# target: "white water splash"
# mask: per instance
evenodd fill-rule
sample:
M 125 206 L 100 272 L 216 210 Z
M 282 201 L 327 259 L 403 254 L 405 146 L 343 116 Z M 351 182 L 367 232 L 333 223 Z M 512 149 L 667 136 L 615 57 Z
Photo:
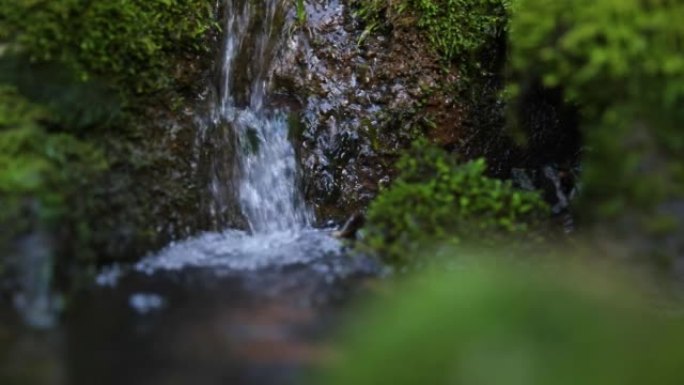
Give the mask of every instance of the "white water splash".
M 139 272 L 151 274 L 159 270 L 181 270 L 187 268 L 225 268 L 233 270 L 248 271 L 306 263 L 330 255 L 340 255 L 343 246 L 326 233 L 311 229 L 313 213 L 307 207 L 298 186 L 298 171 L 295 151 L 288 139 L 288 126 L 285 112 L 268 108 L 266 102 L 270 85 L 272 65 L 286 28 L 285 18 L 287 1 L 281 0 L 226 0 L 225 40 L 219 102 L 212 113 L 219 126 L 223 124 L 232 128 L 237 142 L 235 165 L 236 184 L 229 181 L 213 180 L 213 184 L 237 185 L 240 208 L 249 225 L 249 231 L 229 230 L 219 233 L 209 233 L 170 245 L 156 255 L 146 258 L 134 267 Z M 217 187 L 211 191 L 221 192 L 225 190 Z
M 182 270 L 188 268 L 223 268 L 242 271 L 254 271 L 266 268 L 281 267 L 308 263 L 322 258 L 340 254 L 342 250 L 342 244 L 321 230 L 308 230 L 275 232 L 267 234 L 251 235 L 243 231 L 229 230 L 222 233 L 209 233 L 177 243 L 170 245 L 159 253 L 143 260 L 134 267 L 136 271 L 148 274 L 152 274 L 159 270 L 169 271 Z
M 239 178 L 239 203 L 253 233 L 267 233 L 299 229 L 310 226 L 312 216 L 305 204 L 298 187 L 298 173 L 294 149 L 288 139 L 288 127 L 285 113 L 278 111 L 271 111 L 264 107 L 266 97 L 270 82 L 271 65 L 285 27 L 284 23 L 277 21 L 284 13 L 282 1 L 274 0 L 264 0 L 263 5 L 253 1 L 227 0 L 227 8 L 230 13 L 227 18 L 221 89 L 221 99 L 217 111 L 221 119 L 233 127 L 238 141 L 237 174 Z

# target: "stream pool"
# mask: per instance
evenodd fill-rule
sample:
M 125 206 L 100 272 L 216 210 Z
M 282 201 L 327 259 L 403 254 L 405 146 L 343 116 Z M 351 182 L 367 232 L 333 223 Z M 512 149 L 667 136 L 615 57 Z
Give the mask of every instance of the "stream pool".
M 335 326 L 343 320 L 347 302 L 364 289 L 360 282 L 380 271 L 372 260 L 346 255 L 343 245 L 322 230 L 304 230 L 252 236 L 238 231 L 207 234 L 175 244 L 130 266 L 111 266 L 102 270 L 90 287 L 70 298 L 57 326 L 43 331 L 28 328 L 8 311 L 1 311 L 0 342 L 0 384 L 299 384 L 310 370 L 335 356 L 328 344 Z

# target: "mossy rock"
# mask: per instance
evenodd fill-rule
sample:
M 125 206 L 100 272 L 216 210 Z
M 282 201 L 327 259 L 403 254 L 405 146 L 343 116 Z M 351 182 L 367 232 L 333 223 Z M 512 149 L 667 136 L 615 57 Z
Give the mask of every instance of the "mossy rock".
M 4 50 L 29 56 L 35 62 L 60 62 L 72 69 L 83 80 L 94 77 L 103 78 L 115 85 L 126 96 L 144 93 L 158 92 L 173 86 L 174 80 L 174 67 L 180 56 L 196 57 L 211 50 L 205 43 L 206 34 L 218 29 L 215 14 L 215 2 L 204 0 L 95 0 L 64 0 L 45 2 L 38 2 L 30 0 L 0 0 L 0 41 L 5 44 Z
M 72 269 L 106 261 L 137 258 L 172 238 L 190 235 L 194 231 L 212 228 L 200 214 L 202 201 L 193 165 L 194 124 L 180 106 L 191 106 L 212 67 L 218 32 L 216 2 L 203 0 L 115 1 L 63 0 L 47 2 L 0 0 L 0 191 L 0 224 L 4 231 L 0 235 L 0 256 L 9 255 L 13 240 L 37 229 L 48 231 L 55 240 L 57 269 L 66 275 L 88 269 Z M 72 277 L 64 277 L 68 286 Z

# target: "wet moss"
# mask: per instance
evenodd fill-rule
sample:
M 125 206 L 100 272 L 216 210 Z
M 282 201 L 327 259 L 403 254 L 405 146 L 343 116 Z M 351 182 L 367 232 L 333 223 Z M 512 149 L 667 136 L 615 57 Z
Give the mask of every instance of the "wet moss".
M 398 1 L 375 0 L 359 4 L 357 13 L 365 23 L 368 31 L 391 36 L 394 30 L 407 29 L 411 34 L 425 36 L 426 42 L 416 46 L 421 50 L 436 54 L 447 81 L 442 81 L 423 91 L 425 98 L 417 106 L 425 118 L 435 117 L 433 122 L 427 121 L 424 133 L 431 139 L 448 148 L 457 149 L 468 159 L 483 157 L 491 164 L 490 173 L 502 177 L 508 177 L 511 168 L 537 168 L 549 163 L 564 161 L 563 156 L 537 156 L 532 153 L 546 146 L 566 146 L 566 140 L 549 139 L 543 135 L 536 135 L 544 139 L 531 144 L 514 140 L 506 126 L 506 104 L 502 95 L 505 85 L 505 69 L 507 57 L 507 37 L 508 25 L 514 2 L 505 0 L 406 0 Z M 536 120 L 553 121 L 553 111 Z M 558 132 L 554 128 L 544 130 L 553 133 Z
M 491 49 L 492 45 L 502 37 L 507 25 L 507 14 L 511 2 L 506 0 L 404 0 L 398 1 L 376 0 L 365 1 L 359 7 L 358 14 L 366 20 L 369 29 L 379 28 L 386 20 L 400 22 L 402 18 L 407 18 L 425 31 L 434 49 L 438 51 L 445 61 L 457 60 L 464 68 L 483 71 L 486 63 L 482 63 L 481 56 Z
M 150 0 L 116 1 L 65 0 L 46 2 L 2 0 L 0 4 L 0 39 L 6 43 L 5 51 L 27 55 L 34 61 L 58 61 L 69 67 L 82 79 L 101 77 L 114 84 L 126 96 L 133 94 L 156 92 L 172 86 L 174 82 L 174 66 L 179 55 L 198 55 L 211 49 L 204 44 L 204 36 L 217 28 L 213 2 L 205 0 Z

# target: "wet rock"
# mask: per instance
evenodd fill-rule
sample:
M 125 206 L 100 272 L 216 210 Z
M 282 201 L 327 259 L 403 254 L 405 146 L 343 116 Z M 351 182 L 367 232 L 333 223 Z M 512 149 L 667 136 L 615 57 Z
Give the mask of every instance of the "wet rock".
M 173 240 L 187 237 L 202 231 L 222 229 L 226 227 L 244 228 L 246 224 L 240 213 L 234 194 L 236 190 L 232 184 L 234 169 L 234 138 L 230 127 L 216 123 L 211 111 L 218 97 L 213 86 L 216 77 L 215 64 L 218 54 L 220 36 L 206 36 L 206 45 L 215 48 L 201 57 L 179 58 L 175 66 L 175 84 L 164 93 L 142 97 L 128 112 L 131 121 L 107 137 L 106 150 L 111 169 L 103 179 L 92 182 L 92 191 L 85 191 L 73 207 L 88 211 L 88 245 L 67 241 L 63 254 L 78 256 L 79 262 L 90 259 L 102 263 L 133 260 Z M 65 225 L 60 238 L 70 240 L 80 230 Z M 84 248 L 92 254 L 82 257 Z
M 366 217 L 363 213 L 357 212 L 350 217 L 339 231 L 335 231 L 333 234 L 336 238 L 347 239 L 355 239 L 358 231 L 364 226 Z
M 340 222 L 368 204 L 379 191 L 379 181 L 390 179 L 394 176 L 393 164 L 399 154 L 421 131 L 445 147 L 455 143 L 464 136 L 459 128 L 462 114 L 458 105 L 453 102 L 450 88 L 458 79 L 453 68 L 444 68 L 424 37 L 409 27 L 398 27 L 386 32 L 372 34 L 360 40 L 366 26 L 354 15 L 355 0 L 312 0 L 307 2 L 308 25 L 293 36 L 276 64 L 274 76 L 277 92 L 294 96 L 302 107 L 299 113 L 305 128 L 299 143 L 307 200 L 313 203 L 322 223 L 331 218 Z

